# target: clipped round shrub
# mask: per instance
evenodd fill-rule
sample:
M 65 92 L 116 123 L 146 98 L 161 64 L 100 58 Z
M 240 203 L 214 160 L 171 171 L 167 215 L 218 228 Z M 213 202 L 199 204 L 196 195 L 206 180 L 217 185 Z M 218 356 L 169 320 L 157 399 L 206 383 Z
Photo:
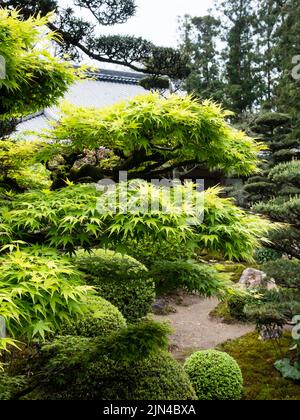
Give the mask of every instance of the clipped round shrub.
M 241 371 L 236 361 L 226 353 L 214 350 L 209 350 L 205 351 L 200 351 L 195 353 L 188 358 L 185 363 L 184 368 L 190 379 L 195 390 L 197 396 L 199 400 L 237 400 L 241 398 L 243 387 L 243 379 Z
M 88 311 L 83 314 L 84 315 L 77 320 L 63 323 L 59 331 L 60 335 L 69 335 L 87 337 L 91 337 L 104 336 L 116 331 L 117 330 L 126 326 L 126 322 L 123 316 L 117 308 L 109 302 L 102 298 L 96 296 L 94 297 L 90 297 L 87 302 L 88 306 Z
M 112 251 L 98 249 L 89 254 L 80 251 L 74 259 L 74 261 L 78 268 L 86 274 L 86 282 L 96 287 L 97 293 L 117 307 L 129 322 L 133 322 L 145 316 L 149 313 L 155 297 L 155 287 L 153 282 L 146 267 L 132 257 Z
M 25 399 L 58 400 L 195 400 L 196 396 L 188 376 L 178 362 L 167 352 L 160 350 L 141 359 L 128 362 L 114 359 L 110 357 L 101 350 L 97 351 L 97 340 L 79 337 L 61 337 L 46 348 L 44 357 L 47 361 L 42 370 L 42 381 L 40 376 L 35 380 L 34 376 L 32 380 L 37 385 L 36 389 L 25 397 Z
M 105 399 L 112 399 L 114 396 L 124 400 L 192 400 L 196 399 L 195 392 L 188 377 L 180 365 L 169 353 L 161 351 L 135 363 L 129 368 L 124 365 L 119 366 L 118 378 L 121 382 L 122 388 L 116 396 L 115 389 L 107 384 L 105 391 Z M 110 374 L 116 375 L 115 367 Z

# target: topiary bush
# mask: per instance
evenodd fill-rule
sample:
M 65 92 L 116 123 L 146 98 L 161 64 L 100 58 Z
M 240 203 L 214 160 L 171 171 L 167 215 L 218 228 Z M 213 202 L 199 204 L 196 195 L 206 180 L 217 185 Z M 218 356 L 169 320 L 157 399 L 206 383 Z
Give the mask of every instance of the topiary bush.
M 184 367 L 191 381 L 199 400 L 237 400 L 241 398 L 243 387 L 243 379 L 241 371 L 237 363 L 232 357 L 225 353 L 214 350 L 210 350 L 206 351 L 200 351 L 193 354 L 186 360 Z
M 87 337 L 91 337 L 104 336 L 116 331 L 117 330 L 126 326 L 126 322 L 123 316 L 117 308 L 103 298 L 94 296 L 93 297 L 89 297 L 87 301 L 88 311 L 83 314 L 83 316 L 76 320 L 69 322 L 64 322 L 59 330 L 60 335 L 67 335 Z
M 149 76 L 151 77 L 146 77 L 141 80 L 140 79 L 139 85 L 143 87 L 144 89 L 149 90 L 166 90 L 170 89 L 170 81 L 168 77 Z
M 175 361 L 169 353 L 161 350 L 154 352 L 145 357 L 129 361 L 117 360 L 104 353 L 97 340 L 80 337 L 61 337 L 43 348 L 43 357 L 46 364 L 38 366 L 42 373 L 33 378 L 31 385 L 36 381 L 36 389 L 25 397 L 28 399 L 57 400 L 193 400 L 197 398 L 188 377 L 181 366 Z
M 255 322 L 258 330 L 264 337 L 277 339 L 282 333 L 283 326 L 287 323 L 292 321 L 293 317 L 300 313 L 300 264 L 299 260 L 292 260 L 278 259 L 280 260 L 270 261 L 262 265 L 262 269 L 267 275 L 267 280 L 275 279 L 277 285 L 277 289 L 266 291 L 260 301 L 246 305 L 245 310 L 246 316 Z
M 280 164 L 279 164 L 272 169 L 269 174 L 269 178 L 274 182 L 280 184 L 289 184 L 297 186 L 300 186 L 300 161 L 298 160 L 293 160 L 293 161 Z
M 261 299 L 245 306 L 245 313 L 249 320 L 256 322 L 259 331 L 266 326 L 277 326 L 282 327 L 287 323 L 291 321 L 295 314 L 300 314 L 300 291 L 293 288 L 280 288 L 277 290 L 266 291 Z
M 294 316 L 300 313 L 300 264 L 299 260 L 292 260 L 278 259 L 280 260 L 270 261 L 262 265 L 262 269 L 267 275 L 267 280 L 275 279 L 277 288 L 270 290 L 264 292 L 260 300 L 246 305 L 244 311 L 248 319 L 256 323 L 256 326 L 262 338 L 266 340 L 269 339 L 278 340 L 282 335 L 285 324 L 292 322 Z
M 273 184 L 270 182 L 255 182 L 257 183 L 251 182 L 253 183 L 246 184 L 244 187 L 245 191 L 249 193 L 270 193 L 268 194 L 274 193 L 274 184 Z
M 213 267 L 206 264 L 197 264 L 193 262 L 179 260 L 177 261 L 158 261 L 154 263 L 150 272 L 152 278 L 155 279 L 157 294 L 163 294 L 181 288 L 187 289 L 190 292 L 196 292 L 203 296 L 208 297 L 216 295 L 220 295 L 225 292 L 229 284 L 229 275 L 225 273 L 220 273 Z
M 86 274 L 86 279 L 87 283 L 96 287 L 98 294 L 110 302 L 117 307 L 128 321 L 133 322 L 145 316 L 149 313 L 155 297 L 155 289 L 154 284 L 146 267 L 133 258 L 116 252 L 99 249 L 90 253 L 79 252 L 74 259 L 75 265 Z

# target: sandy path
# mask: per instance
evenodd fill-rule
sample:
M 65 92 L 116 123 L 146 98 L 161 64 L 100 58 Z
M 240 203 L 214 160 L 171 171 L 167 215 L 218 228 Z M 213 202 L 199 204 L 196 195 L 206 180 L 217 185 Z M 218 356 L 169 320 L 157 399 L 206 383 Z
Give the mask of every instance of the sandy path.
M 155 315 L 156 320 L 164 322 L 168 321 L 175 332 L 171 337 L 171 343 L 175 348 L 179 352 L 190 349 L 208 349 L 216 347 L 219 344 L 231 339 L 237 338 L 254 330 L 254 326 L 242 324 L 234 324 L 230 325 L 222 323 L 221 320 L 213 319 L 209 317 L 209 313 L 218 305 L 217 299 L 203 299 L 195 297 L 184 305 L 173 305 L 177 312 L 165 316 Z

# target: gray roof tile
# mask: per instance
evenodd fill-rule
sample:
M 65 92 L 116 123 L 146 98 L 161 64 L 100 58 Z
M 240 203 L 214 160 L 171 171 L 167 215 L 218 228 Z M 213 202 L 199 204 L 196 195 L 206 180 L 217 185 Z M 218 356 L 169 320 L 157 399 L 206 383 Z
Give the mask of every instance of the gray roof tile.
M 99 73 L 91 74 L 98 80 L 84 80 L 76 82 L 69 90 L 62 100 L 69 102 L 76 106 L 93 107 L 99 108 L 111 105 L 122 100 L 127 100 L 136 96 L 146 93 L 145 89 L 137 83 L 144 75 L 133 73 L 104 70 Z M 44 110 L 42 114 L 31 118 L 27 118 L 26 121 L 22 121 L 18 126 L 16 136 L 25 133 L 27 138 L 33 138 L 33 136 L 26 134 L 26 131 L 40 131 L 51 127 L 50 121 L 54 121 L 59 119 L 59 107 L 52 107 L 52 108 Z

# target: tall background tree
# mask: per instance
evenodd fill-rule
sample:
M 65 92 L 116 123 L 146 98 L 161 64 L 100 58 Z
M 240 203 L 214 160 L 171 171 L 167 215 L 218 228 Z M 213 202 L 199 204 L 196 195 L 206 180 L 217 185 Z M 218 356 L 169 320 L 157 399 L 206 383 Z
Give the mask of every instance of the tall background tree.
M 217 0 L 213 8 L 208 16 L 198 17 L 185 16 L 181 18 L 179 27 L 180 35 L 180 48 L 187 57 L 191 72 L 183 85 L 189 93 L 193 93 L 200 97 L 205 98 L 209 97 L 216 100 L 236 113 L 236 121 L 240 122 L 247 114 L 260 112 L 277 111 L 285 113 L 289 112 L 297 114 L 297 91 L 299 83 L 292 78 L 293 57 L 300 54 L 300 49 L 298 44 L 299 32 L 299 5 L 297 1 L 291 0 Z
M 186 77 L 188 72 L 184 58 L 178 50 L 166 47 L 157 47 L 152 43 L 140 37 L 114 35 L 110 36 L 101 35 L 101 26 L 110 26 L 127 22 L 135 14 L 136 5 L 134 0 L 75 0 L 72 7 L 64 7 L 63 3 L 58 0 L 1 0 L 0 7 L 18 8 L 26 18 L 39 13 L 43 16 L 54 10 L 56 14 L 56 19 L 48 23 L 49 28 L 60 34 L 63 42 L 59 44 L 61 53 L 70 55 L 75 59 L 79 60 L 85 55 L 94 60 L 104 63 L 123 65 L 137 71 L 144 71 L 157 77 L 163 74 L 175 79 Z
M 294 123 L 293 138 L 299 138 L 300 134 L 299 118 L 300 112 L 300 101 L 299 97 L 300 85 L 300 78 L 296 79 L 293 75 L 293 68 L 296 63 L 293 64 L 293 59 L 300 55 L 300 44 L 299 40 L 300 34 L 300 5 L 298 1 L 290 0 L 285 2 L 282 12 L 280 25 L 278 31 L 278 42 L 276 52 L 277 52 L 280 69 L 280 76 L 276 92 L 276 104 L 280 111 L 290 113 L 293 118 Z
M 226 73 L 226 87 L 227 99 L 232 110 L 239 116 L 248 111 L 252 111 L 256 101 L 257 95 L 257 88 L 260 82 L 257 74 L 255 48 L 253 36 L 254 28 L 256 17 L 254 12 L 252 0 L 225 0 L 220 5 L 219 11 L 225 17 L 225 21 L 223 37 L 226 46 L 223 52 L 223 57 L 225 61 Z
M 184 87 L 188 92 L 192 92 L 202 99 L 212 99 L 221 102 L 224 100 L 223 91 L 224 86 L 222 80 L 221 72 L 220 53 L 218 53 L 217 45 L 219 41 L 221 32 L 220 27 L 221 22 L 213 16 L 209 15 L 201 17 L 193 17 L 186 15 L 179 21 L 180 25 L 180 31 L 181 35 L 180 48 L 184 55 L 188 58 L 188 62 L 191 70 L 190 74 L 184 82 Z
M 258 70 L 259 61 L 255 41 L 255 32 L 258 18 L 254 12 L 254 0 L 227 0 L 216 2 L 209 15 L 202 17 L 193 17 L 187 16 L 180 21 L 180 29 L 181 36 L 180 47 L 184 54 L 188 56 L 191 72 L 184 85 L 188 92 L 193 93 L 200 97 L 216 100 L 236 113 L 237 118 L 253 109 L 257 102 L 261 88 L 261 76 Z
M 261 107 L 267 111 L 274 109 L 275 103 L 275 90 L 280 72 L 280 62 L 278 54 L 276 50 L 280 37 L 279 30 L 283 17 L 283 7 L 287 0 L 262 0 L 255 3 L 257 13 L 257 17 L 254 31 L 256 38 L 256 50 L 258 66 L 258 70 L 260 75 L 260 89 L 258 101 Z

